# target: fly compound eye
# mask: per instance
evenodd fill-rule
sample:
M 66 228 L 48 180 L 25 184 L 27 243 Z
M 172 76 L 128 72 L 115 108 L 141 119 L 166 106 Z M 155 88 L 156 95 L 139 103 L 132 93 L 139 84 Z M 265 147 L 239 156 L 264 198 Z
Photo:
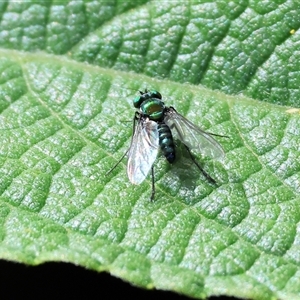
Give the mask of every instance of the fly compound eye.
M 162 99 L 162 95 L 157 91 L 156 92 L 156 98 L 161 99 Z
M 139 108 L 144 100 L 144 97 L 142 96 L 138 96 L 134 98 L 133 103 L 133 104 L 135 108 Z
M 149 92 L 151 98 L 161 99 L 160 100 L 162 99 L 162 95 L 157 91 L 155 90 L 153 90 Z

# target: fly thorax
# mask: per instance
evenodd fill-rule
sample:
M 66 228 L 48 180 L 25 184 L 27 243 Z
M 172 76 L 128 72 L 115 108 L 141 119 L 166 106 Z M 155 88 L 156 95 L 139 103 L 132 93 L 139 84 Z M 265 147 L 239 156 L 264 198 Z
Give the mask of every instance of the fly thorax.
M 164 104 L 161 100 L 157 99 L 149 99 L 147 100 L 146 100 L 141 104 L 140 109 L 141 113 L 148 116 L 150 120 L 157 121 L 163 120 L 165 107 Z

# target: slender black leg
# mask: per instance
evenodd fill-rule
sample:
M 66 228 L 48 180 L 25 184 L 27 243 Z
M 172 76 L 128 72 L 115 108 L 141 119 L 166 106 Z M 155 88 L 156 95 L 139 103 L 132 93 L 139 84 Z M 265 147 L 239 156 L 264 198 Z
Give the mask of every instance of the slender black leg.
M 194 157 L 189 148 L 185 145 L 184 145 L 188 152 L 191 158 L 194 163 L 199 169 L 209 182 L 214 183 L 212 184 L 216 184 L 216 181 L 201 167 Z
M 154 200 L 155 192 L 155 188 L 154 173 L 154 169 L 153 165 L 151 169 L 152 183 L 152 191 L 150 199 L 150 201 L 153 201 Z
M 116 168 L 126 155 L 128 153 L 129 149 L 126 150 L 126 151 L 122 156 L 117 162 L 106 174 L 107 175 L 108 175 Z

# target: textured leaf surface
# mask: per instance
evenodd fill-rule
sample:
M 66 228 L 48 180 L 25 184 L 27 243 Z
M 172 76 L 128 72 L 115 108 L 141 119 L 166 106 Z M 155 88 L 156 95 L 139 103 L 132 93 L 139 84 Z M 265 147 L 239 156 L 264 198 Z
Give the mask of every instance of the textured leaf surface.
M 73 1 L 56 3 L 33 3 L 1 2 L 0 42 L 0 257 L 35 265 L 47 261 L 67 261 L 100 271 L 104 270 L 142 287 L 172 290 L 197 298 L 218 294 L 257 299 L 300 299 L 299 211 L 300 173 L 299 151 L 300 137 L 300 116 L 298 107 L 298 36 L 297 32 L 299 9 L 296 0 L 263 5 L 258 2 L 218 2 L 184 5 L 179 2 L 165 2 L 161 7 L 157 2 L 119 3 Z M 126 159 L 110 175 L 106 173 L 129 147 L 133 115 L 132 100 L 138 90 L 147 87 L 155 88 L 161 92 L 167 105 L 171 105 L 190 120 L 209 132 L 225 135 L 230 138 L 218 138 L 226 153 L 224 161 L 213 161 L 197 155 L 205 170 L 217 181 L 217 186 L 210 184 L 193 165 L 184 152 L 179 151 L 179 160 L 170 167 L 162 157 L 156 161 L 156 201 L 150 204 L 151 182 L 147 180 L 137 187 L 129 183 L 125 172 Z M 177 83 L 185 81 L 233 93 L 243 92 L 255 98 L 283 104 L 294 104 L 294 108 L 256 101 L 240 96 L 233 97 L 194 86 Z M 158 81 L 149 76 L 170 79 Z
M 29 51 L 42 50 L 51 53 L 68 55 L 73 59 L 104 67 L 133 72 L 143 73 L 151 77 L 166 78 L 179 82 L 200 83 L 212 89 L 218 89 L 231 94 L 243 93 L 253 98 L 270 102 L 299 107 L 300 94 L 299 89 L 300 74 L 299 43 L 300 7 L 298 0 L 262 1 L 170 1 L 149 1 L 145 0 L 133 1 L 79 1 L 27 2 L 2 1 L 0 5 L 0 47 Z

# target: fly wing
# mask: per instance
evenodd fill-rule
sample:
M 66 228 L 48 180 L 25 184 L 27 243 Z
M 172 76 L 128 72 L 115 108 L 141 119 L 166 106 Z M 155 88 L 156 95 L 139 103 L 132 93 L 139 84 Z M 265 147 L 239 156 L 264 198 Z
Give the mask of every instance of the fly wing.
M 140 118 L 136 126 L 134 134 L 128 154 L 127 172 L 130 182 L 134 184 L 139 184 L 145 179 L 149 172 L 157 156 L 159 149 L 159 139 L 157 127 L 157 123 L 153 121 Z
M 175 138 L 177 138 L 187 146 L 191 149 L 196 149 L 205 155 L 210 157 L 214 159 L 222 158 L 225 154 L 223 149 L 219 143 L 208 133 L 202 130 L 184 117 L 171 107 L 167 111 L 164 119 L 166 124 L 170 127 Z

